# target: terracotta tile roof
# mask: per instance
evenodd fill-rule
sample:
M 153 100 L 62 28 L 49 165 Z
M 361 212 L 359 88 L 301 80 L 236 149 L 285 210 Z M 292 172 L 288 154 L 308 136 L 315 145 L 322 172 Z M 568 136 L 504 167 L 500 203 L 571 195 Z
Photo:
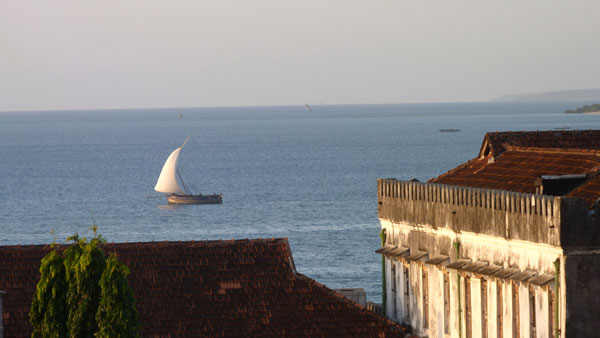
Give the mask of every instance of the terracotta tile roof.
M 542 175 L 556 175 L 589 174 L 595 176 L 600 170 L 600 150 L 590 149 L 569 149 L 518 147 L 505 144 L 503 152 L 495 157 L 491 155 L 473 159 L 462 165 L 430 181 L 434 183 L 482 188 L 495 189 L 531 193 L 536 193 L 535 180 Z M 600 179 L 592 178 L 566 195 L 579 197 L 585 199 L 591 206 L 600 195 Z
M 564 196 L 571 197 L 579 197 L 587 201 L 590 208 L 592 208 L 597 199 L 600 198 L 600 176 L 595 176 L 580 186 L 576 188 Z
M 509 132 L 490 132 L 485 135 L 480 152 L 480 157 L 488 155 L 497 156 L 505 150 L 505 144 L 522 147 L 562 148 L 595 149 L 600 149 L 600 130 L 569 130 L 565 131 L 531 131 Z
M 224 241 L 127 243 L 105 244 L 106 251 L 114 251 L 131 270 L 130 283 L 136 297 L 142 328 L 141 337 L 217 336 L 326 336 L 387 337 L 404 336 L 400 326 L 362 307 L 309 278 L 295 272 L 290 248 L 287 239 Z M 49 246 L 0 246 L 0 290 L 5 291 L 4 314 L 5 333 L 7 337 L 24 337 L 31 335 L 28 314 L 33 293 L 39 277 L 38 271 L 41 258 L 50 250 Z

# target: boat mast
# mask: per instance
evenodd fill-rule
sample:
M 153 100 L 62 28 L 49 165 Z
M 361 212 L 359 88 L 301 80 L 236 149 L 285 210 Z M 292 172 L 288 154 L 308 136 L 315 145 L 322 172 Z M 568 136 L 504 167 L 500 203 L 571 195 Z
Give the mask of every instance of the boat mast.
M 190 193 L 182 178 L 178 169 L 176 169 L 176 171 L 180 181 L 181 182 L 186 193 L 186 194 L 190 195 Z
M 184 142 L 180 148 L 183 148 L 186 144 L 187 143 L 190 136 L 187 136 Z
M 180 181 L 181 182 L 186 193 L 186 194 L 190 195 L 190 193 L 182 178 L 178 169 L 176 169 L 176 171 Z M 187 136 L 184 142 L 181 146 L 180 149 L 184 147 L 188 141 L 188 140 L 190 136 Z

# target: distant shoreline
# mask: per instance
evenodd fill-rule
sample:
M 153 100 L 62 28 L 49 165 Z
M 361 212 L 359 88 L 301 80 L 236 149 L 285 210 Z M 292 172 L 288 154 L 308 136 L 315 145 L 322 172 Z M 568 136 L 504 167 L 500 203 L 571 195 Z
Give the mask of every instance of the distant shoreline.
M 523 102 L 556 101 L 570 102 L 571 101 L 593 101 L 600 100 L 600 88 L 596 88 L 594 89 L 584 89 L 568 90 L 533 93 L 516 94 L 506 95 L 500 97 L 492 100 L 492 101 L 503 102 Z
M 597 104 L 586 105 L 573 110 L 568 109 L 564 111 L 567 114 L 596 114 L 600 113 L 600 104 L 595 103 Z

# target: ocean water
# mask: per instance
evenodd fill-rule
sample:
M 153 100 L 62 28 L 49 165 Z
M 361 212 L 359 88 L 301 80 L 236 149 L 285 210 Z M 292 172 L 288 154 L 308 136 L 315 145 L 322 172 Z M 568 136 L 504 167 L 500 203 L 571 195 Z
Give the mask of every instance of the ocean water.
M 76 232 L 89 236 L 88 228 L 94 224 L 109 242 L 206 240 L 285 237 L 289 239 L 297 270 L 331 288 L 365 287 L 369 300 L 379 302 L 381 298 L 381 260 L 374 252 L 380 245 L 377 211 L 377 177 L 425 180 L 443 173 L 476 156 L 486 131 L 569 129 L 600 129 L 600 115 L 567 115 L 562 112 L 591 102 L 549 103 L 491 103 L 367 105 L 315 105 L 310 113 L 303 106 L 289 107 L 206 108 L 31 112 L 0 112 L 0 245 L 62 242 Z M 179 146 L 188 135 L 190 140 L 181 153 L 179 165 L 183 178 L 204 193 L 223 193 L 223 205 L 169 206 L 153 189 L 162 166 L 170 152 Z M 461 132 L 441 133 L 439 128 L 459 128 Z

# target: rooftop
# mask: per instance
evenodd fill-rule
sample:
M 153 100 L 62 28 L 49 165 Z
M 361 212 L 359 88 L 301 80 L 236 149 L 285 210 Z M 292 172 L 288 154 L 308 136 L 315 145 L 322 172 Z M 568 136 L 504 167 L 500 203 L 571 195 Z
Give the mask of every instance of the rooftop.
M 485 135 L 480 152 L 479 158 L 487 155 L 496 156 L 505 151 L 505 145 L 509 145 L 521 147 L 561 148 L 590 149 L 595 149 L 600 150 L 600 130 L 576 130 L 558 131 L 553 130 L 549 131 L 490 132 Z
M 385 337 L 402 336 L 402 327 L 337 294 L 323 285 L 295 271 L 290 248 L 286 238 L 248 240 L 126 243 L 105 244 L 103 248 L 108 252 L 116 252 L 118 258 L 130 268 L 130 284 L 135 295 L 142 328 L 141 336 L 338 336 Z M 28 313 L 39 275 L 40 259 L 52 249 L 48 245 L 0 246 L 0 290 L 6 291 L 4 302 L 4 323 L 6 336 L 29 336 L 31 332 Z M 65 246 L 59 246 L 58 250 L 64 250 Z
M 530 193 L 539 193 L 562 196 L 583 198 L 591 208 L 600 196 L 600 180 L 597 176 L 600 172 L 600 130 L 551 131 L 487 133 L 484 139 L 479 156 L 436 178 L 432 179 L 428 182 L 452 185 Z

